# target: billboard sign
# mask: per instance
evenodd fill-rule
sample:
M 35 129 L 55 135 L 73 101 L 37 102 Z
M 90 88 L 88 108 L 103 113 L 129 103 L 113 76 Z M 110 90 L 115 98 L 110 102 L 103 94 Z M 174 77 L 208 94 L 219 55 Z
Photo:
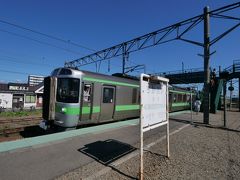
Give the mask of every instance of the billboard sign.
M 158 76 L 152 76 L 145 74 L 141 74 L 140 85 L 140 92 L 141 100 L 140 107 L 141 105 L 140 124 L 140 179 L 142 180 L 143 178 L 143 133 L 152 129 L 156 128 L 160 126 L 166 125 L 166 147 L 167 157 L 171 156 L 170 155 L 169 150 L 169 123 L 168 104 L 168 84 L 169 80 L 165 78 Z
M 154 128 L 164 125 L 168 122 L 168 82 L 169 80 L 165 78 L 157 76 L 150 76 L 145 74 L 141 74 L 141 80 L 140 84 L 141 94 L 141 113 L 142 117 L 141 117 L 143 132 L 147 131 Z

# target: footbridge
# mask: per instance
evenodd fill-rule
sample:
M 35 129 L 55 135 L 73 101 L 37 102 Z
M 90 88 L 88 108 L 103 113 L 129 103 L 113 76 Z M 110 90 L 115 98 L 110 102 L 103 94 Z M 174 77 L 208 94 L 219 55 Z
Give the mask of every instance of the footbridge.
M 219 107 L 220 107 L 220 102 L 221 94 L 223 87 L 227 87 L 223 85 L 228 81 L 237 78 L 239 81 L 239 98 L 240 96 L 240 60 L 236 60 L 238 61 L 233 61 L 232 65 L 226 68 L 221 71 L 220 67 L 218 72 L 214 71 L 216 70 L 211 71 L 210 76 L 211 81 L 210 82 L 210 111 L 214 114 Z M 156 73 L 154 75 L 164 76 L 165 77 L 169 79 L 171 85 L 172 84 L 183 84 L 200 83 L 204 83 L 204 72 L 203 68 L 196 68 L 192 69 L 188 69 L 176 71 L 172 71 Z M 240 97 L 239 99 L 239 105 L 240 103 Z M 239 112 L 240 110 L 240 105 L 239 107 Z

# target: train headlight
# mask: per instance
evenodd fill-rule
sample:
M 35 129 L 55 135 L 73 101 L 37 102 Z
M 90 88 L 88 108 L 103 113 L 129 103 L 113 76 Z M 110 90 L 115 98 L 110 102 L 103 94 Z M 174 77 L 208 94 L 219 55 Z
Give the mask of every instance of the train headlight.
M 66 112 L 66 108 L 62 108 L 61 110 L 64 114 Z

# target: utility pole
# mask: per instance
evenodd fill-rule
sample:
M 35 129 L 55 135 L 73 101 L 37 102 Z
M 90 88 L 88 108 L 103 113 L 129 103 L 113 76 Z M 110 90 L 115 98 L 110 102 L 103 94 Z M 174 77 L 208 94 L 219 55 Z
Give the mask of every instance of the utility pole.
M 238 91 L 239 89 L 238 97 L 238 101 L 239 111 L 240 113 L 240 78 L 238 79 L 239 81 Z
M 233 90 L 231 88 L 230 93 L 230 104 L 229 109 L 232 110 L 232 98 Z M 230 82 L 230 87 L 233 87 L 232 80 Z
M 129 54 L 126 49 L 126 46 L 128 45 L 124 44 L 122 50 L 123 51 L 122 56 L 123 57 L 122 62 L 122 74 L 125 74 L 125 69 L 127 59 L 128 61 L 128 56 Z
M 203 120 L 205 124 L 209 124 L 209 93 L 210 75 L 209 68 L 210 50 L 210 45 L 209 28 L 209 8 L 208 6 L 204 8 L 204 91 L 203 108 L 204 118 Z
M 225 79 L 224 81 L 223 90 L 223 99 L 224 103 L 223 101 L 224 105 L 224 127 L 226 127 L 226 106 L 227 108 L 226 103 L 226 92 L 227 88 L 226 83 L 227 83 Z
M 182 73 L 184 73 L 184 62 L 182 62 Z
M 239 111 L 240 113 L 240 78 L 237 80 L 239 80 L 239 84 L 238 89 L 239 90 L 238 95 L 238 101 Z

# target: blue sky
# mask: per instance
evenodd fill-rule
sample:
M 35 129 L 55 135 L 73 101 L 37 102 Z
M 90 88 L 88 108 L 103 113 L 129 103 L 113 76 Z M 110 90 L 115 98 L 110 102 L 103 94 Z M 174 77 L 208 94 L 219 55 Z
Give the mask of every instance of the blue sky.
M 49 1 L 45 0 L 40 1 L 26 0 L 10 0 L 1 2 L 0 11 L 0 19 L 67 40 L 96 50 L 100 50 L 164 27 L 189 18 L 202 13 L 204 6 L 209 5 L 211 9 L 215 9 L 225 5 L 237 2 L 232 0 L 171 0 L 166 1 L 154 0 L 123 0 L 119 1 L 115 0 L 90 0 L 86 1 L 76 0 L 53 0 Z M 79 58 L 92 52 L 83 48 L 77 47 L 51 39 L 1 23 L 0 24 L 0 36 L 1 40 L 0 49 L 0 81 L 5 82 L 12 81 L 19 81 L 23 82 L 27 80 L 27 74 L 48 75 L 56 67 L 63 66 L 65 61 L 69 61 Z M 180 70 L 183 61 L 185 68 L 196 68 L 203 67 L 203 59 L 196 54 L 203 53 L 203 49 L 199 47 L 183 42 L 176 41 L 170 43 L 150 48 L 130 54 L 129 61 L 126 66 L 131 66 L 135 64 L 146 64 L 147 73 Z M 217 51 L 211 58 L 211 67 L 217 67 L 220 65 L 224 67 L 231 65 L 233 60 L 240 59 L 239 50 L 239 39 L 240 27 L 215 45 L 210 48 Z M 234 21 L 212 20 L 210 32 L 212 38 L 234 24 Z M 103 62 L 99 72 L 110 74 L 117 72 L 121 72 L 121 58 L 115 58 L 110 61 L 111 72 L 107 71 L 107 61 Z M 195 40 L 203 41 L 202 24 L 186 36 Z M 80 68 L 87 70 L 95 71 L 96 69 L 94 64 Z M 33 39 L 31 40 L 8 33 L 13 33 Z M 43 42 L 49 44 L 42 44 L 34 40 Z M 12 73 L 14 72 L 19 72 L 23 74 Z M 53 45 L 62 48 L 61 50 Z

